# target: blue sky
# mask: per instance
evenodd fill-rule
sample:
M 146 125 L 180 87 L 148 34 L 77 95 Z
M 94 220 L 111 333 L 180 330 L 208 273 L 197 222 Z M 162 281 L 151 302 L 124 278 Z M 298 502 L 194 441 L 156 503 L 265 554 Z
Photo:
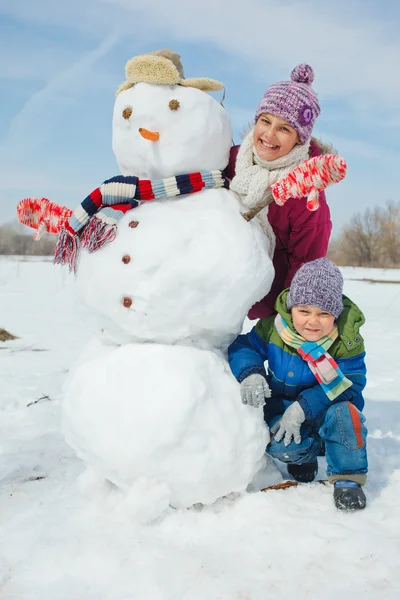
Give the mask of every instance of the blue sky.
M 397 0 L 198 0 L 0 0 L 0 74 L 1 96 L 0 129 L 0 223 L 14 219 L 16 202 L 25 196 L 44 196 L 73 208 L 99 183 L 118 172 L 111 146 L 111 121 L 115 90 L 124 79 L 124 67 L 128 59 L 143 52 L 168 47 L 180 52 L 186 77 L 205 76 L 222 80 L 226 87 L 225 105 L 232 119 L 236 142 L 240 142 L 240 133 L 252 119 L 256 107 L 269 83 L 289 78 L 290 70 L 299 62 L 308 62 L 315 70 L 314 90 L 319 94 L 321 113 L 314 130 L 315 135 L 332 144 L 348 163 L 347 180 L 327 191 L 336 235 L 355 212 L 399 198 L 395 178 L 400 170 L 400 8 Z

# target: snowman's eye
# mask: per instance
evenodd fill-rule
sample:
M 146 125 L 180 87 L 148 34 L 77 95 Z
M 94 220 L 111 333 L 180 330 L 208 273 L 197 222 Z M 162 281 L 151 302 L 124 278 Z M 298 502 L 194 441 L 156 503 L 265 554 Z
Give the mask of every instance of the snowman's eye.
M 178 110 L 178 109 L 180 106 L 180 104 L 178 100 L 174 99 L 169 102 L 169 108 L 172 110 Z
M 122 112 L 122 114 L 123 118 L 128 120 L 132 114 L 132 112 L 133 112 L 131 107 L 126 107 Z

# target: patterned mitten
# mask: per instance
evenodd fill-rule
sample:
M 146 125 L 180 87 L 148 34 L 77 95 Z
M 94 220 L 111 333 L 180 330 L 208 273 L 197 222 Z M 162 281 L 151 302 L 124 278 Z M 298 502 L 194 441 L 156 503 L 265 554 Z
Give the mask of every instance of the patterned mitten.
M 307 206 L 308 210 L 313 211 L 317 210 L 319 206 L 318 197 L 320 192 L 326 189 L 330 185 L 339 182 L 345 178 L 347 167 L 345 160 L 340 156 L 333 154 L 327 154 L 308 159 L 296 167 L 284 178 L 271 186 L 271 190 L 276 203 L 281 206 L 290 198 L 298 198 L 307 197 Z
M 52 202 L 45 198 L 35 197 L 31 198 L 26 198 L 20 201 L 17 206 L 17 216 L 20 223 L 37 230 L 33 237 L 35 240 L 39 240 L 43 233 L 58 234 L 70 217 L 73 211 L 70 209 Z

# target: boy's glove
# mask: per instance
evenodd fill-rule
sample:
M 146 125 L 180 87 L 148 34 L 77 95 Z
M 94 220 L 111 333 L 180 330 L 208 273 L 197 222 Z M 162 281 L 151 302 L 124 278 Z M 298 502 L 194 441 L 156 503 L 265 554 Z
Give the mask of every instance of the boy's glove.
M 296 444 L 301 443 L 300 428 L 305 419 L 305 414 L 298 401 L 295 401 L 287 408 L 282 417 L 271 429 L 271 434 L 276 433 L 275 439 L 278 443 L 284 436 L 284 445 L 288 446 L 292 438 Z
M 258 373 L 247 376 L 241 383 L 241 389 L 240 387 L 242 403 L 255 407 L 259 407 L 265 404 L 265 397 L 269 398 L 271 396 L 271 392 L 264 376 Z

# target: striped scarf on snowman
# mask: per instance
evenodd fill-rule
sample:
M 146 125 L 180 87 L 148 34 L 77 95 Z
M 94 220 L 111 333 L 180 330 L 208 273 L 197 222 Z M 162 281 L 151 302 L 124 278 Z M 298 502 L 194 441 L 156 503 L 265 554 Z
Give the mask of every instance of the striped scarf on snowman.
M 75 271 L 80 248 L 84 247 L 90 252 L 94 252 L 115 239 L 118 221 L 130 210 L 147 201 L 195 193 L 204 189 L 228 188 L 228 178 L 219 170 L 178 175 L 160 180 L 144 180 L 134 176 L 117 176 L 107 180 L 86 197 L 64 224 L 59 236 L 55 251 L 54 263 L 59 264 L 68 264 L 71 270 Z

